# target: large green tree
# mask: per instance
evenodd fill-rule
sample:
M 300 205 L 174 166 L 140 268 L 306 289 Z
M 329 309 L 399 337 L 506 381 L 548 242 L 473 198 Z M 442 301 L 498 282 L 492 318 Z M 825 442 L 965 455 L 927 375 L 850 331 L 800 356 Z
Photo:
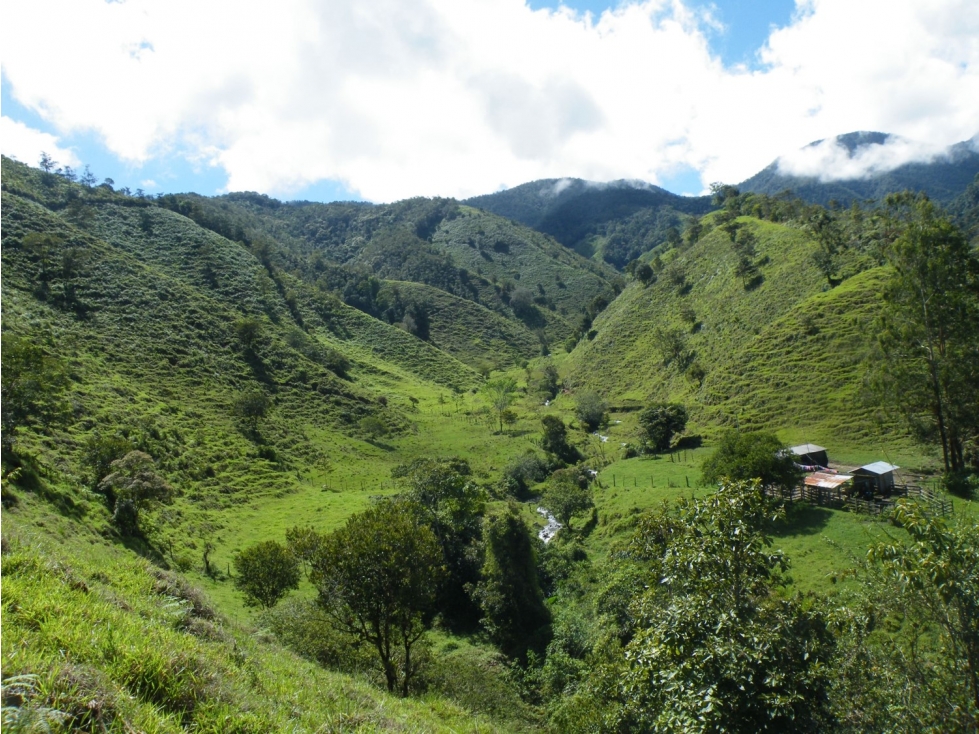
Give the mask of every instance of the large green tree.
M 676 512 L 642 523 L 632 546 L 636 556 L 648 563 L 648 585 L 633 604 L 636 632 L 625 648 L 626 669 L 620 684 L 621 707 L 618 730 L 676 732 L 760 732 L 819 731 L 829 722 L 827 664 L 832 652 L 832 638 L 821 615 L 803 603 L 779 597 L 773 591 L 783 583 L 787 562 L 781 553 L 770 551 L 769 525 L 780 512 L 759 490 L 758 482 L 729 482 L 704 499 L 681 502 Z
M 574 516 L 582 513 L 594 507 L 593 493 L 589 485 L 588 476 L 574 468 L 556 470 L 550 478 L 544 491 L 542 499 L 544 504 L 554 515 L 557 520 L 567 527 Z
M 472 478 L 472 471 L 467 461 L 460 459 L 419 459 L 407 464 L 398 466 L 391 475 L 402 482 L 403 496 L 419 509 L 422 519 L 433 531 L 440 545 L 447 573 L 438 595 L 438 608 L 445 621 L 454 627 L 472 627 L 478 622 L 479 611 L 469 592 L 479 580 L 480 559 L 479 546 L 487 494 Z
M 487 518 L 484 532 L 485 560 L 477 592 L 484 615 L 483 623 L 495 643 L 509 656 L 520 657 L 535 643 L 542 628 L 550 622 L 550 614 L 544 603 L 537 574 L 537 561 L 534 541 L 526 524 L 520 516 L 516 506 L 511 504 L 504 513 Z
M 104 494 L 113 510 L 113 520 L 124 533 L 133 534 L 139 532 L 139 517 L 141 512 L 153 503 L 160 501 L 167 501 L 172 497 L 173 489 L 157 472 L 153 458 L 144 452 L 135 450 L 109 464 L 110 473 L 102 479 L 97 489 Z
M 747 480 L 758 479 L 763 487 L 785 491 L 789 491 L 799 483 L 803 474 L 796 466 L 792 456 L 774 434 L 766 432 L 743 432 L 733 429 L 724 432 L 715 452 L 705 460 L 702 466 L 702 482 L 706 485 L 716 485 L 725 480 Z
M 961 232 L 945 218 L 927 198 L 905 194 L 887 199 L 892 215 L 905 221 L 903 233 L 893 242 L 886 253 L 894 274 L 883 292 L 884 304 L 879 320 L 878 339 L 882 352 L 876 384 L 886 402 L 898 409 L 920 440 L 935 440 L 941 445 L 946 472 L 965 469 L 967 446 L 978 451 L 979 435 L 979 260 Z
M 652 453 L 669 451 L 674 436 L 685 431 L 688 417 L 687 409 L 682 405 L 677 403 L 655 403 L 642 411 L 639 415 L 640 439 L 644 452 Z
M 389 690 L 406 697 L 419 664 L 412 656 L 412 650 L 428 628 L 438 589 L 444 575 L 442 551 L 434 534 L 420 519 L 420 511 L 406 502 L 384 501 L 359 514 L 352 516 L 343 527 L 326 537 L 313 564 L 312 579 L 319 589 L 319 601 L 326 612 L 341 629 L 368 644 L 375 650 Z

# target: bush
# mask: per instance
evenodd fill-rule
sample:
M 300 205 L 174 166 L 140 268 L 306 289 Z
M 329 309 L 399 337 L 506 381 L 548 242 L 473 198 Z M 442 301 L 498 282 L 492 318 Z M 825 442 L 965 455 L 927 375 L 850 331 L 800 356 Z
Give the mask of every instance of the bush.
M 500 486 L 505 493 L 519 499 L 526 498 L 531 485 L 544 480 L 548 474 L 547 464 L 536 454 L 531 451 L 522 456 L 511 460 L 504 469 L 500 482 Z
M 669 451 L 674 437 L 685 429 L 688 417 L 687 410 L 683 405 L 676 403 L 656 403 L 641 412 L 639 416 L 640 434 L 640 439 L 644 452 L 655 453 Z
M 265 609 L 271 608 L 283 598 L 289 590 L 298 588 L 300 577 L 299 561 L 287 548 L 276 541 L 270 540 L 250 546 L 235 556 L 234 563 L 236 574 L 234 581 L 235 587 L 244 594 L 246 606 L 259 606 Z
M 606 401 L 597 393 L 593 391 L 584 391 L 577 396 L 575 415 L 587 431 L 594 431 L 606 422 L 608 405 Z

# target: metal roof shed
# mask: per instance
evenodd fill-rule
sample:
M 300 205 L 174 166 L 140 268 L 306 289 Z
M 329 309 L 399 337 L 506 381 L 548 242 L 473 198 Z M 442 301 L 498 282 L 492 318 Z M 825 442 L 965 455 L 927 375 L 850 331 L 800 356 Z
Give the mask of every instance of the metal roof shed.
M 895 484 L 893 471 L 901 468 L 883 461 L 878 461 L 853 470 L 855 486 L 864 489 L 871 489 L 879 493 L 887 494 L 893 489 Z
M 808 443 L 797 446 L 791 447 L 790 450 L 798 463 L 810 465 L 817 465 L 823 467 L 828 467 L 828 457 L 827 450 L 823 447 L 813 444 Z

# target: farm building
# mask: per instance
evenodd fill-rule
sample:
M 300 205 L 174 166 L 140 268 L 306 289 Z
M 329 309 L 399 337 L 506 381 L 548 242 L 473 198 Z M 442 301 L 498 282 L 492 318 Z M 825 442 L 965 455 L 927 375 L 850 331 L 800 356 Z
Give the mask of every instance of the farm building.
M 806 443 L 798 446 L 791 447 L 790 450 L 794 456 L 796 462 L 803 465 L 808 465 L 824 467 L 828 466 L 828 457 L 827 450 L 823 447 L 813 444 Z
M 849 493 L 850 483 L 853 478 L 850 474 L 840 474 L 831 470 L 813 472 L 804 478 L 804 491 L 803 495 L 808 501 L 823 505 L 839 505 L 845 501 Z
M 853 470 L 854 482 L 855 489 L 864 492 L 871 492 L 879 494 L 890 494 L 895 485 L 894 471 L 900 468 L 883 461 L 878 461 Z

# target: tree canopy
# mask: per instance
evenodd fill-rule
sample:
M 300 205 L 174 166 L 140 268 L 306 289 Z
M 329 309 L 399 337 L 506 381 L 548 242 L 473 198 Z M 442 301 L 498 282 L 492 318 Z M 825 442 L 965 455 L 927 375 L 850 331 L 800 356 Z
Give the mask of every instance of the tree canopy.
M 656 403 L 651 405 L 639 414 L 640 440 L 644 452 L 654 453 L 668 451 L 671 447 L 674 436 L 685 431 L 688 415 L 687 410 L 683 405 L 676 403 Z
M 725 480 L 743 481 L 757 479 L 763 487 L 788 491 L 797 485 L 803 474 L 797 467 L 792 456 L 774 434 L 760 431 L 746 432 L 731 429 L 724 433 L 715 452 L 705 460 L 702 466 L 702 482 L 706 485 L 716 485 Z
M 234 557 L 234 564 L 236 572 L 234 579 L 235 587 L 244 594 L 246 606 L 259 606 L 264 609 L 269 609 L 276 605 L 286 594 L 289 590 L 298 588 L 300 577 L 299 559 L 286 547 L 274 540 L 267 540 L 248 547 Z
M 878 341 L 884 356 L 879 362 L 877 386 L 886 402 L 904 416 L 918 439 L 937 440 L 942 449 L 946 473 L 966 468 L 966 447 L 970 447 L 979 463 L 979 346 L 979 260 L 962 233 L 943 216 L 927 198 L 905 194 L 887 198 L 892 215 L 906 221 L 903 231 L 888 250 L 888 260 L 895 271 L 883 294 L 886 306 L 879 316 Z
M 432 530 L 420 521 L 420 512 L 405 502 L 384 501 L 350 518 L 343 527 L 326 537 L 313 564 L 313 580 L 319 589 L 319 601 L 330 617 L 344 630 L 372 646 L 377 654 L 389 691 L 407 696 L 418 662 L 412 658 L 413 647 L 428 628 L 438 588 L 444 576 L 443 558 L 440 546 Z

